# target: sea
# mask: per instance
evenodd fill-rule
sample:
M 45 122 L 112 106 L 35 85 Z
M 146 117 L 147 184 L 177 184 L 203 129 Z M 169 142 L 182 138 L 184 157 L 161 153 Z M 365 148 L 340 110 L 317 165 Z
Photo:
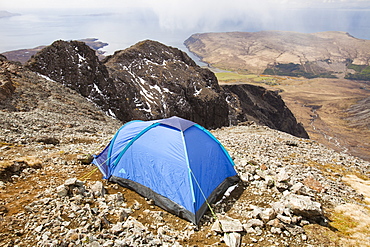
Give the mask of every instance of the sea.
M 189 20 L 178 20 L 174 23 L 168 22 L 164 23 L 159 16 L 149 10 L 134 10 L 119 12 L 112 9 L 76 10 L 66 9 L 50 10 L 46 9 L 40 10 L 25 10 L 18 11 L 19 15 L 0 18 L 0 53 L 13 50 L 36 47 L 42 45 L 48 45 L 57 40 L 75 40 L 87 38 L 96 38 L 101 41 L 109 44 L 102 49 L 109 55 L 116 51 L 125 49 L 140 41 L 148 39 L 155 40 L 167 45 L 175 47 L 189 53 L 183 42 L 194 33 L 213 32 L 230 32 L 234 31 L 247 32 L 254 32 L 266 30 L 293 31 L 307 33 L 326 31 L 344 31 L 357 38 L 364 39 L 370 39 L 370 10 L 354 9 L 342 10 L 332 9 L 292 9 L 288 11 L 273 13 L 268 16 L 251 15 L 247 13 L 236 17 L 231 16 L 213 21 L 211 15 L 206 18 L 193 17 Z

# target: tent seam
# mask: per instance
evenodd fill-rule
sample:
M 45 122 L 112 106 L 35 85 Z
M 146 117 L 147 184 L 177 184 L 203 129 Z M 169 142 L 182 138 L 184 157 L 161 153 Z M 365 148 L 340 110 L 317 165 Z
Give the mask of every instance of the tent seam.
M 188 152 L 186 146 L 185 138 L 184 136 L 184 132 L 181 130 L 180 129 L 182 139 L 183 147 L 184 145 L 185 158 L 188 169 L 189 177 L 190 188 L 191 190 L 192 200 L 194 211 L 194 216 L 196 211 L 195 206 L 195 199 L 194 188 L 192 180 L 192 174 L 191 176 L 192 171 L 191 170 L 188 156 Z
M 110 159 L 112 155 L 112 149 L 114 145 L 112 145 L 115 141 L 121 130 L 127 126 L 128 125 L 134 122 L 144 122 L 141 120 L 135 120 L 128 122 L 120 127 L 113 137 L 110 143 L 109 142 L 109 147 L 107 157 L 107 162 L 109 159 L 108 165 L 107 163 L 108 171 L 107 177 L 109 177 L 111 174 Z
M 115 168 L 124 154 L 131 145 L 144 134 L 151 129 L 161 124 L 157 122 L 152 124 L 141 131 L 130 141 L 120 153 L 119 155 L 113 164 L 112 163 L 111 169 L 112 173 L 111 171 L 110 175 L 114 173 L 113 172 Z

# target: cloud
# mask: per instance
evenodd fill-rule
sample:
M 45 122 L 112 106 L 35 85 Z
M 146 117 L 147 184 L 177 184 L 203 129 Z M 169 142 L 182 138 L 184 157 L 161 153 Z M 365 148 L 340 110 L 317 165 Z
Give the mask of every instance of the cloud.
M 223 26 L 228 25 L 236 29 L 239 27 L 247 27 L 257 23 L 263 28 L 268 23 L 280 22 L 287 16 L 291 15 L 289 10 L 306 9 L 344 9 L 348 8 L 353 9 L 357 8 L 370 10 L 370 1 L 366 0 L 258 0 L 171 0 L 107 0 L 103 1 L 99 0 L 35 0 L 31 1 L 27 0 L 13 0 L 11 1 L 6 1 L 0 4 L 0 9 L 9 10 L 7 7 L 15 8 L 21 6 L 22 8 L 39 9 L 45 9 L 52 8 L 56 9 L 67 8 L 82 12 L 90 11 L 94 13 L 101 11 L 117 12 L 123 14 L 132 13 L 136 13 L 137 18 L 142 18 L 146 13 L 165 30 L 197 30 L 202 31 L 221 30 Z

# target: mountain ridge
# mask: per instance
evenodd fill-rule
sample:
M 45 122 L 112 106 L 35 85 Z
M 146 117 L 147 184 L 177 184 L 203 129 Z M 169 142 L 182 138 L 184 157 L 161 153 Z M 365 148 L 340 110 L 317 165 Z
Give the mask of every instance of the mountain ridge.
M 238 121 L 232 121 L 233 107 L 226 102 L 227 89 L 220 87 L 213 72 L 199 66 L 185 53 L 176 48 L 169 47 L 154 41 L 147 40 L 138 43 L 124 50 L 118 51 L 99 62 L 93 51 L 82 42 L 74 41 L 57 41 L 45 48 L 35 55 L 27 62 L 26 67 L 31 69 L 65 85 L 77 91 L 98 105 L 105 111 L 124 122 L 136 119 L 147 120 L 163 118 L 175 115 L 194 121 L 208 128 L 216 128 L 238 123 Z M 284 125 L 271 123 L 278 121 L 287 122 L 281 130 L 306 138 L 309 138 L 303 127 L 299 125 L 291 113 L 288 118 L 277 117 L 273 113 L 286 111 L 284 102 L 277 95 L 273 96 L 281 103 L 278 108 L 263 103 L 262 93 L 253 100 L 259 103 L 255 110 L 260 111 L 259 116 L 265 116 L 260 120 L 260 124 L 268 124 L 273 128 Z M 242 121 L 247 121 L 249 117 L 241 117 Z M 256 91 L 264 91 L 262 88 Z

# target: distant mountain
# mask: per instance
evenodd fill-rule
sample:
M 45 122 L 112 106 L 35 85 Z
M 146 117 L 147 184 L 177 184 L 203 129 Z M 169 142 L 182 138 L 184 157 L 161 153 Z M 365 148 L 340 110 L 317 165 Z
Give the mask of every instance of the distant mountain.
M 0 18 L 5 18 L 14 16 L 18 16 L 22 14 L 7 12 L 9 11 L 0 11 Z
M 370 79 L 370 40 L 366 40 L 358 39 L 344 32 L 322 32 L 309 34 L 304 33 L 277 31 L 262 31 L 260 32 L 244 32 L 210 33 L 194 34 L 185 41 L 185 44 L 191 52 L 197 55 L 205 62 L 215 67 L 231 70 L 243 71 L 251 73 L 294 76 L 301 76 L 309 78 L 319 77 L 336 78 L 334 77 L 342 78 L 347 77 L 351 79 Z
M 154 41 L 147 40 L 138 43 L 127 49 L 116 52 L 100 62 L 92 49 L 82 42 L 76 41 L 57 41 L 41 50 L 28 61 L 26 66 L 32 70 L 46 76 L 75 90 L 99 106 L 106 112 L 124 122 L 136 119 L 148 120 L 164 118 L 176 115 L 196 122 L 207 128 L 217 128 L 246 121 L 253 121 L 301 137 L 308 137 L 303 127 L 297 123 L 296 119 L 279 96 L 260 87 L 253 86 L 239 90 L 220 87 L 214 73 L 209 70 L 200 67 L 185 53 L 176 48 L 170 47 Z
M 44 45 L 33 48 L 29 48 L 10 51 L 9 51 L 2 53 L 8 59 L 11 61 L 15 61 L 20 62 L 24 64 L 34 55 L 45 47 L 47 47 Z M 95 38 L 87 38 L 78 40 L 83 42 L 90 47 L 95 50 L 97 55 L 100 60 L 104 59 L 105 58 L 104 54 L 106 52 L 100 49 L 108 45 L 108 43 L 106 43 L 102 42 Z

